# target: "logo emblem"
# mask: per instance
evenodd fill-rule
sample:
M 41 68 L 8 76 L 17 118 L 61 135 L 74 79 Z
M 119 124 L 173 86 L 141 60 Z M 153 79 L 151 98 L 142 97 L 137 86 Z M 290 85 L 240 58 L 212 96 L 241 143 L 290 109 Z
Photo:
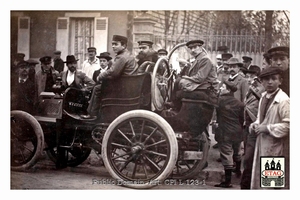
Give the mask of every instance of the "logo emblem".
M 278 157 L 274 156 L 276 157 L 262 157 L 260 158 L 261 168 L 261 187 L 270 187 L 268 188 L 284 187 L 285 185 L 285 172 L 284 174 L 285 166 L 285 158 L 283 157 Z

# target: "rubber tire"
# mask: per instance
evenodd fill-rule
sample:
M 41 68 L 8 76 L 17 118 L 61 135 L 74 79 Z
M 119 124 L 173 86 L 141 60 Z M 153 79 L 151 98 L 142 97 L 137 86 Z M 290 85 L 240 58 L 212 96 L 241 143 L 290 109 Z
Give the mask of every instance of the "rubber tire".
M 44 146 L 44 136 L 42 128 L 39 122 L 30 114 L 26 112 L 19 110 L 14 110 L 12 111 L 11 112 L 11 121 L 13 116 L 20 118 L 26 121 L 32 127 L 34 131 L 34 136 L 35 134 L 37 141 L 37 145 L 36 143 L 34 154 L 30 160 L 26 163 L 19 166 L 11 166 L 11 170 L 16 171 L 25 171 L 29 169 L 37 163 L 42 153 Z M 12 126 L 12 122 L 11 125 Z M 12 131 L 12 127 L 11 128 Z
M 177 160 L 178 154 L 178 145 L 176 137 L 174 132 L 172 128 L 162 117 L 155 113 L 150 111 L 144 110 L 132 110 L 121 115 L 114 120 L 109 126 L 104 136 L 102 144 L 102 157 L 106 168 L 112 177 L 117 180 L 126 181 L 115 172 L 108 159 L 108 142 L 112 132 L 122 122 L 131 118 L 144 118 L 159 125 L 165 132 L 167 138 L 169 142 L 170 149 L 169 160 L 163 172 L 152 181 L 158 183 L 162 183 L 165 179 L 169 177 L 170 174 L 174 168 Z M 121 185 L 123 186 L 136 189 L 145 189 L 150 188 L 155 186 L 155 184 L 151 184 L 147 182 L 143 184 L 131 184 Z

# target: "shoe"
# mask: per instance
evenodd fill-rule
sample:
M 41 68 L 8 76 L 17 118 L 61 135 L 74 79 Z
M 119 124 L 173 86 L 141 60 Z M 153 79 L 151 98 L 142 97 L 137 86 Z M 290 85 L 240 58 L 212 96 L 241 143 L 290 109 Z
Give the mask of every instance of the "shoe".
M 233 173 L 235 173 L 237 178 L 241 177 L 241 173 L 242 175 L 241 170 L 236 171 L 236 169 L 232 170 Z
M 217 158 L 216 161 L 218 162 L 222 162 L 221 158 Z
M 218 144 L 217 142 L 214 146 L 213 144 L 213 148 L 216 149 L 218 148 Z
M 222 182 L 219 184 L 213 185 L 216 187 L 230 188 L 232 187 L 232 184 L 230 183 Z

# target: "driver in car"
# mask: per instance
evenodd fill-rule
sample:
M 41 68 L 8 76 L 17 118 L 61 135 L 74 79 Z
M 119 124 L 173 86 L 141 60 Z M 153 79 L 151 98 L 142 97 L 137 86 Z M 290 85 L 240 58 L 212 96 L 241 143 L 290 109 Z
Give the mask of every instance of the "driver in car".
M 218 106 L 217 87 L 218 82 L 217 81 L 217 77 L 216 70 L 210 58 L 208 57 L 206 52 L 203 47 L 204 42 L 201 40 L 192 40 L 188 42 L 187 41 L 186 45 L 190 51 L 191 56 L 195 57 L 195 60 L 190 67 L 185 75 L 177 78 L 180 79 L 175 81 L 179 83 L 178 84 L 179 91 L 173 91 L 176 92 L 176 96 L 171 103 L 167 101 L 167 105 L 179 109 L 181 104 L 181 98 L 188 98 L 193 99 L 202 100 L 208 103 L 217 107 Z

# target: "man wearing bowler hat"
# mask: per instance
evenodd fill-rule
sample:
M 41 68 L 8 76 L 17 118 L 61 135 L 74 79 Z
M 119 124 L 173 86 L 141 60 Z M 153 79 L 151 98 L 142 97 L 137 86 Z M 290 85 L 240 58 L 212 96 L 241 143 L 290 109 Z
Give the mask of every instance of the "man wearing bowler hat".
M 237 91 L 234 93 L 235 99 L 236 97 L 239 101 L 243 102 L 244 99 L 248 90 L 249 85 L 247 80 L 239 74 L 240 70 L 240 66 L 241 68 L 243 65 L 237 58 L 231 57 L 227 62 L 228 67 L 229 65 L 229 74 L 230 74 L 228 79 L 229 81 L 234 83 L 237 87 Z
M 280 87 L 289 97 L 290 93 L 290 71 L 289 67 L 290 63 L 289 55 L 289 47 L 287 46 L 279 46 L 271 48 L 267 51 L 267 53 L 269 56 L 270 62 L 270 66 L 273 67 L 277 67 L 284 71 L 282 75 L 283 81 Z
M 61 72 L 60 77 L 61 75 L 62 83 L 62 87 L 65 89 L 69 87 L 74 87 L 80 89 L 87 88 L 85 89 L 91 90 L 92 88 L 95 84 L 95 82 L 84 73 L 80 71 L 77 71 L 77 61 L 80 59 L 76 59 L 74 55 L 69 55 L 66 57 L 66 61 L 63 62 L 67 64 L 68 70 L 66 71 Z
M 98 85 L 94 87 L 89 105 L 87 109 L 88 114 L 86 115 L 82 115 L 80 116 L 84 119 L 96 119 L 98 115 L 100 106 L 101 98 L 101 82 L 106 79 L 114 79 L 118 78 L 122 75 L 131 75 L 135 73 L 137 69 L 137 64 L 135 58 L 127 49 L 127 41 L 128 41 L 127 37 L 126 37 L 119 35 L 113 35 L 112 42 L 112 48 L 116 55 L 112 63 L 113 63 L 111 67 L 105 71 L 102 72 L 98 75 L 97 80 Z
M 99 69 L 100 67 L 99 59 L 96 56 L 97 52 L 95 47 L 89 47 L 88 49 L 87 47 L 88 55 L 88 59 L 83 62 L 82 67 L 82 72 L 84 72 L 88 77 L 92 79 L 94 71 Z
M 59 76 L 59 72 L 54 69 L 51 64 L 52 64 L 52 60 L 51 56 L 43 56 L 45 57 L 41 57 L 39 60 L 41 64 L 41 69 L 38 71 L 37 72 L 35 78 L 35 82 L 37 94 L 37 100 L 41 92 L 53 92 L 53 86 L 56 82 L 57 77 Z
M 102 54 L 101 52 L 99 56 L 95 56 L 99 59 L 100 65 L 100 69 L 99 69 L 95 71 L 94 71 L 93 75 L 93 79 L 96 83 L 97 82 L 97 78 L 100 73 L 106 71 L 110 66 L 111 68 L 112 62 L 111 63 L 112 58 L 113 57 L 111 57 L 109 52 L 103 52 Z

